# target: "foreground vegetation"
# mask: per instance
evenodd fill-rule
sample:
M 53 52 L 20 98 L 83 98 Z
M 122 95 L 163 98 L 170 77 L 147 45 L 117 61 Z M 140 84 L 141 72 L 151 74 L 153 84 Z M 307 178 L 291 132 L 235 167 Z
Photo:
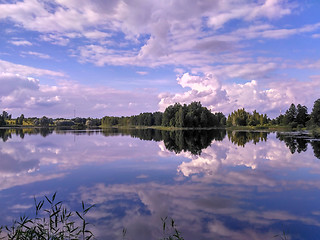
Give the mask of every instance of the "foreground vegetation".
M 56 202 L 56 192 L 51 198 L 45 196 L 45 200 L 38 202 L 34 198 L 35 206 L 35 218 L 30 218 L 26 216 L 22 216 L 19 220 L 15 220 L 11 226 L 0 227 L 0 233 L 1 239 L 19 240 L 22 239 L 41 239 L 45 240 L 64 239 L 75 239 L 90 240 L 94 235 L 88 228 L 89 223 L 86 221 L 85 216 L 87 213 L 93 206 L 85 207 L 85 205 L 82 201 L 82 211 L 78 212 L 79 211 L 72 212 L 65 207 L 61 201 Z
M 200 102 L 193 102 L 188 105 L 177 103 L 166 108 L 164 112 L 156 112 L 152 113 L 148 112 L 126 117 L 105 116 L 101 119 L 83 118 L 64 119 L 62 118 L 54 119 L 44 116 L 41 118 L 27 118 L 22 114 L 14 120 L 5 110 L 0 116 L 0 126 L 12 126 L 10 127 L 23 126 L 48 127 L 52 126 L 60 128 L 69 127 L 67 128 L 80 129 L 94 127 L 101 127 L 105 128 L 114 127 L 151 127 L 161 129 L 175 129 L 198 128 L 213 128 L 222 127 L 242 129 L 268 129 L 279 130 L 277 129 L 297 130 L 308 129 L 316 136 L 320 136 L 320 98 L 314 102 L 310 115 L 306 106 L 292 104 L 285 113 L 273 119 L 268 118 L 267 114 L 260 114 L 255 110 L 251 113 L 246 111 L 244 108 L 236 110 L 226 117 L 222 112 L 213 113 L 207 108 L 202 106 Z
M 86 219 L 86 214 L 96 205 L 92 205 L 87 208 L 82 200 L 81 211 L 71 211 L 64 205 L 62 201 L 56 201 L 56 192 L 50 197 L 45 196 L 43 200 L 37 202 L 36 198 L 34 198 L 35 210 L 35 217 L 31 218 L 24 216 L 20 217 L 19 220 L 14 220 L 12 226 L 0 226 L 0 239 L 17 240 L 67 240 L 86 240 L 95 239 L 94 233 L 89 230 L 90 223 Z M 163 240 L 184 240 L 182 233 L 177 228 L 175 221 L 166 217 L 161 219 L 162 223 L 162 236 L 158 239 Z M 288 239 L 289 236 L 283 231 L 283 233 L 275 235 L 273 238 L 281 239 L 283 240 Z M 123 227 L 122 232 L 122 240 L 126 239 L 127 229 Z
M 83 201 L 82 203 L 82 211 L 71 211 L 64 205 L 62 201 L 56 201 L 56 192 L 50 197 L 45 196 L 45 199 L 38 202 L 34 197 L 35 209 L 35 217 L 31 218 L 24 216 L 20 217 L 19 220 L 14 220 L 12 226 L 0 226 L 0 239 L 19 240 L 66 240 L 64 239 L 73 240 L 87 240 L 94 239 L 94 233 L 87 228 L 90 224 L 86 219 L 86 215 L 94 205 L 86 207 Z M 184 240 L 173 219 L 169 220 L 166 216 L 166 218 L 161 218 L 162 223 L 163 237 L 159 240 Z M 126 228 L 123 228 L 122 233 L 124 239 L 125 239 L 127 232 Z

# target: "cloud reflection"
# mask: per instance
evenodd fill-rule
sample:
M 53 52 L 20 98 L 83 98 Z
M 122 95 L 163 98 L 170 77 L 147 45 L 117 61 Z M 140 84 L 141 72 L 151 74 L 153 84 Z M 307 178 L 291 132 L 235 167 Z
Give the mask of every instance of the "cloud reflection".
M 166 149 L 164 142 L 142 141 L 137 138 L 119 135 L 107 137 L 94 131 L 89 134 L 78 132 L 74 134 L 53 133 L 44 138 L 37 136 L 28 136 L 23 139 L 13 136 L 4 143 L 0 143 L 0 162 L 4 166 L 1 170 L 0 190 L 7 190 L 15 187 L 55 179 L 61 179 L 77 170 L 92 167 L 103 170 L 94 174 L 101 174 L 98 179 L 88 173 L 88 183 L 83 182 L 75 184 L 76 187 L 69 192 L 70 202 L 78 202 L 80 198 L 87 203 L 97 205 L 88 215 L 90 221 L 94 223 L 93 230 L 100 239 L 120 239 L 122 227 L 128 228 L 128 239 L 161 239 L 161 217 L 168 216 L 174 218 L 185 239 L 268 239 L 280 232 L 283 223 L 320 227 L 318 209 L 313 204 L 320 188 L 320 180 L 318 175 L 320 171 L 319 161 L 314 155 L 310 147 L 299 153 L 292 154 L 291 150 L 272 133 L 262 141 L 245 141 L 244 147 L 226 138 L 218 138 L 212 141 L 209 147 L 201 150 L 201 155 L 195 155 L 187 151 L 179 151 L 178 155 Z M 12 203 L 11 210 L 25 209 L 29 204 Z M 311 205 L 300 212 L 301 203 Z M 56 191 L 45 186 L 38 191 Z M 53 183 L 53 188 L 58 186 Z

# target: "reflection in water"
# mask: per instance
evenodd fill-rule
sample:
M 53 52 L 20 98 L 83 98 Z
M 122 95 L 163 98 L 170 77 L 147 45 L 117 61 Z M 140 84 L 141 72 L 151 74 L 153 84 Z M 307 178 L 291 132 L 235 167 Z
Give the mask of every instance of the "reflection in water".
M 54 132 L 57 134 L 62 134 L 89 135 L 101 133 L 105 136 L 129 136 L 143 140 L 154 141 L 158 142 L 163 141 L 166 149 L 177 154 L 183 151 L 186 152 L 190 152 L 195 155 L 200 155 L 202 150 L 207 148 L 213 140 L 218 141 L 222 141 L 227 134 L 229 141 L 239 146 L 245 147 L 245 145 L 252 141 L 255 145 L 261 141 L 266 142 L 269 132 L 247 131 L 228 131 L 220 129 L 210 130 L 194 130 L 172 131 L 165 131 L 153 129 L 126 129 L 110 128 L 101 130 L 94 130 L 72 131 L 49 128 L 28 128 L 24 129 L 19 128 L 15 129 L 0 129 L 0 138 L 5 142 L 12 137 L 12 133 L 23 139 L 25 135 L 35 135 L 39 134 L 44 137 L 48 136 Z M 314 139 L 311 140 L 307 135 L 299 134 L 295 134 L 277 133 L 276 136 L 280 141 L 284 141 L 292 154 L 296 153 L 306 152 L 308 143 L 311 143 L 315 156 L 320 159 L 320 150 L 319 141 Z
M 320 231 L 320 208 L 318 202 L 320 195 L 320 165 L 315 156 L 319 158 L 319 141 L 291 135 L 287 137 L 278 134 L 261 132 L 228 132 L 228 139 L 225 131 L 163 131 L 148 129 L 121 130 L 117 129 L 81 131 L 44 131 L 41 138 L 40 130 L 20 130 L 0 131 L 3 142 L 0 141 L 0 202 L 2 206 L 0 210 L 0 223 L 10 223 L 12 219 L 25 212 L 29 214 L 33 208 L 33 196 L 50 195 L 57 190 L 60 199 L 65 199 L 67 205 L 76 210 L 82 200 L 89 204 L 96 204 L 95 208 L 88 213 L 88 219 L 98 239 L 121 239 L 122 228 L 127 227 L 127 239 L 161 239 L 161 217 L 168 216 L 174 218 L 185 239 L 270 239 L 284 229 L 291 239 L 316 239 Z
M 246 143 L 250 142 L 251 141 L 255 144 L 261 141 L 267 141 L 267 138 L 268 132 L 262 132 L 244 131 L 228 131 L 228 139 L 233 143 L 239 146 L 240 146 L 244 147 Z
M 45 137 L 53 133 L 54 129 L 50 128 L 12 128 L 10 129 L 0 129 L 0 138 L 2 138 L 3 142 L 5 142 L 15 134 L 15 135 L 21 137 L 19 138 L 24 139 L 25 135 L 36 135 L 40 134 L 41 136 Z
M 308 143 L 310 143 L 313 149 L 314 155 L 316 157 L 320 160 L 320 140 L 318 139 L 313 139 L 311 138 L 307 135 L 302 133 L 302 134 L 299 133 L 295 134 L 281 133 L 277 133 L 277 137 L 280 141 L 284 141 L 286 145 L 290 150 L 290 151 L 293 155 L 297 150 L 297 153 L 299 153 L 307 151 Z
M 195 155 L 200 155 L 202 150 L 206 148 L 210 145 L 213 140 L 219 141 L 223 140 L 226 134 L 226 130 L 195 130 L 173 131 L 164 131 L 153 129 L 129 129 L 125 130 L 113 129 L 106 129 L 102 131 L 105 136 L 116 135 L 116 134 L 129 135 L 133 137 L 136 137 L 142 140 L 163 141 L 165 146 L 167 150 L 177 153 L 184 152 L 188 151 Z
M 311 144 L 313 148 L 313 150 L 315 157 L 319 158 L 320 160 L 320 141 L 312 141 Z

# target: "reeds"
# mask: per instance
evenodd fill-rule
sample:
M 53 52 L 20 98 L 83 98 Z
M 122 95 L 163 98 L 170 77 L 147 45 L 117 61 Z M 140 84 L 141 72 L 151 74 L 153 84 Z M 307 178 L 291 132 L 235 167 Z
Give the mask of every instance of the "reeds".
M 35 217 L 31 218 L 24 216 L 20 217 L 19 220 L 15 220 L 11 226 L 0 227 L 0 239 L 19 240 L 26 240 L 30 239 L 43 240 L 62 240 L 66 239 L 71 240 L 71 239 L 78 240 L 88 240 L 94 237 L 93 233 L 86 227 L 90 224 L 86 221 L 85 216 L 87 213 L 94 205 L 86 207 L 83 201 L 82 203 L 82 211 L 78 212 L 79 211 L 72 212 L 60 201 L 56 202 L 56 192 L 50 198 L 46 196 L 44 200 L 37 202 L 36 198 L 34 198 L 35 210 Z

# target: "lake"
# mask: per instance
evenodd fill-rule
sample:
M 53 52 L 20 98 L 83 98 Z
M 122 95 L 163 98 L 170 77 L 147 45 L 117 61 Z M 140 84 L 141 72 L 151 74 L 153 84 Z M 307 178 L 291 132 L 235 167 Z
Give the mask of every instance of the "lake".
M 0 225 L 9 224 L 23 214 L 34 216 L 34 196 L 38 199 L 57 193 L 57 198 L 63 201 L 70 209 L 80 210 L 82 199 L 87 205 L 96 204 L 86 216 L 97 239 L 122 239 L 122 229 L 126 228 L 126 239 L 159 239 L 163 237 L 161 218 L 174 219 L 178 229 L 186 240 L 201 239 L 279 239 L 272 236 L 284 233 L 292 239 L 319 239 L 320 232 L 320 141 L 301 134 L 290 133 L 249 132 L 217 130 L 190 131 L 128 130 L 115 129 L 74 131 L 41 129 L 19 129 L 15 130 L 0 130 Z

